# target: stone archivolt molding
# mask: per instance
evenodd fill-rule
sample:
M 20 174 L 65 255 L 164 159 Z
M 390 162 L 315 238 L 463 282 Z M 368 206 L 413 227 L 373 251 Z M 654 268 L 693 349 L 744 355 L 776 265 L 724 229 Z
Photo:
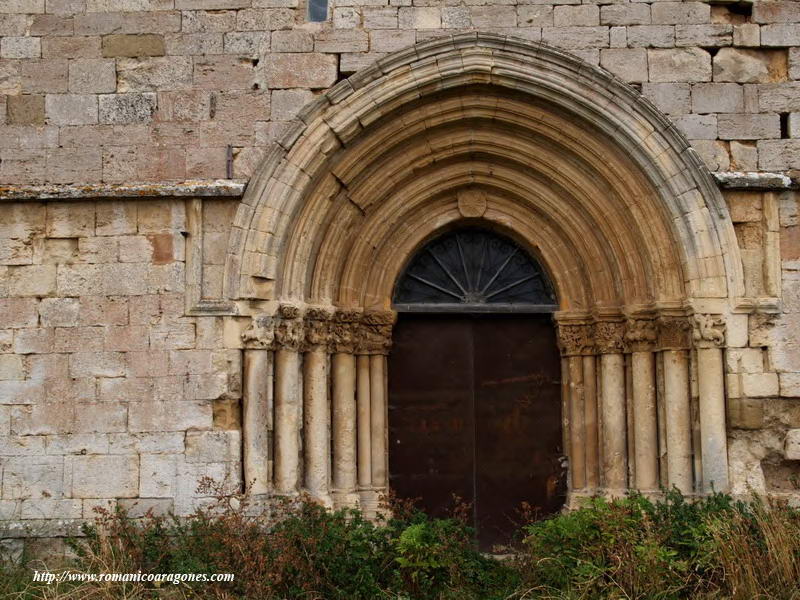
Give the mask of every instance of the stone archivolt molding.
M 696 313 L 689 316 L 678 316 L 666 315 L 642 317 L 631 317 L 623 321 L 619 319 L 576 323 L 558 322 L 558 341 L 562 356 L 570 356 L 665 350 L 685 350 L 695 347 L 723 347 L 725 343 L 725 321 L 722 315 Z
M 389 308 L 392 288 L 408 257 L 425 241 L 442 229 L 469 217 L 506 230 L 533 249 L 552 273 L 562 311 L 587 311 L 594 307 L 741 297 L 744 293 L 743 273 L 735 234 L 724 201 L 712 177 L 674 127 L 632 88 L 560 50 L 504 36 L 471 32 L 424 42 L 385 57 L 319 96 L 300 113 L 302 123 L 269 149 L 262 168 L 251 180 L 237 214 L 226 264 L 225 297 L 235 301 L 281 297 L 303 299 L 328 298 L 340 305 Z M 389 118 L 395 109 L 403 118 Z
M 258 315 L 253 317 L 250 326 L 242 335 L 245 348 L 254 349 L 305 351 L 324 349 L 330 353 L 387 354 L 391 346 L 391 334 L 397 315 L 391 311 L 338 310 L 330 307 L 308 307 L 304 310 L 297 305 L 281 304 L 275 315 Z

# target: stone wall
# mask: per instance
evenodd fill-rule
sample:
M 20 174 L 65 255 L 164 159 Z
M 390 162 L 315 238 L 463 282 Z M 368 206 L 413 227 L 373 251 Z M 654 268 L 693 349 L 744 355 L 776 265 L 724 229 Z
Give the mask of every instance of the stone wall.
M 703 2 L 572 0 L 468 0 L 344 0 L 332 4 L 328 23 L 308 23 L 303 0 L 5 0 L 0 7 L 0 181 L 10 184 L 151 181 L 250 176 L 265 148 L 314 94 L 380 57 L 433 36 L 474 29 L 508 34 L 564 48 L 636 85 L 685 133 L 713 171 L 782 171 L 800 168 L 800 5 L 796 2 Z
M 78 531 L 78 519 L 92 517 L 94 507 L 120 505 L 140 515 L 147 510 L 184 514 L 193 510 L 199 478 L 207 476 L 239 486 L 241 469 L 238 405 L 241 389 L 240 351 L 226 349 L 221 317 L 185 317 L 185 200 L 100 201 L 6 203 L 0 207 L 0 426 L 0 521 L 6 521 L 1 535 L 61 535 Z M 236 200 L 208 200 L 205 212 L 217 221 L 228 221 Z
M 240 426 L 242 320 L 193 312 L 194 303 L 220 298 L 228 235 L 239 199 L 137 199 L 39 200 L 29 186 L 73 184 L 70 193 L 86 196 L 85 184 L 168 183 L 187 179 L 250 178 L 268 145 L 285 133 L 301 107 L 335 82 L 387 54 L 431 37 L 473 29 L 502 33 L 559 46 L 631 83 L 672 119 L 714 171 L 792 171 L 800 168 L 800 2 L 640 2 L 560 0 L 546 1 L 356 0 L 335 3 L 327 23 L 307 23 L 302 0 L 0 0 L 0 523 L 0 538 L 70 534 L 98 506 L 187 514 L 198 505 L 197 484 L 202 475 L 241 484 L 242 452 Z M 743 258 L 748 298 L 772 299 L 762 307 L 746 307 L 728 323 L 727 381 L 730 464 L 736 491 L 794 492 L 800 471 L 800 281 L 800 229 L 795 191 L 726 190 Z M 34 199 L 14 202 L 2 199 L 22 193 Z M 201 205 L 199 225 L 188 222 Z
M 798 502 L 797 491 L 800 487 L 800 454 L 794 440 L 800 439 L 800 324 L 800 228 L 798 224 L 798 198 L 794 192 L 766 193 L 737 191 L 726 194 L 743 259 L 746 284 L 750 293 L 763 297 L 777 295 L 781 298 L 780 311 L 759 311 L 744 318 L 738 332 L 734 328 L 726 355 L 728 419 L 731 435 L 729 451 L 734 491 L 743 495 L 753 491 L 791 498 L 792 502 Z M 775 243 L 779 243 L 779 259 L 774 258 Z

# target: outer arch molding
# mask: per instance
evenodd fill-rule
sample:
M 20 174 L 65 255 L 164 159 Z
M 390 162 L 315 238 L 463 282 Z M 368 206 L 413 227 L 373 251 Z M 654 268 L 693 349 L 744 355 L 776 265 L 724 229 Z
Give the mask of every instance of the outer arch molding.
M 273 299 L 357 305 L 380 303 L 383 288 L 392 287 L 391 273 L 356 275 L 369 249 L 346 239 L 354 233 L 344 222 L 337 231 L 337 214 L 324 216 L 311 208 L 327 206 L 344 196 L 349 210 L 364 211 L 351 188 L 343 190 L 339 171 L 346 171 L 351 149 L 369 145 L 364 140 L 387 116 L 403 112 L 403 108 L 460 87 L 482 85 L 497 92 L 529 97 L 532 103 L 552 108 L 555 114 L 570 115 L 594 128 L 595 137 L 606 137 L 634 167 L 636 182 L 623 182 L 613 191 L 624 204 L 639 194 L 656 198 L 666 241 L 682 282 L 643 292 L 621 292 L 627 299 L 592 293 L 578 300 L 576 292 L 565 293 L 568 284 L 556 282 L 563 308 L 574 310 L 632 303 L 704 303 L 722 307 L 744 294 L 743 275 L 734 232 L 723 198 L 712 177 L 686 140 L 662 114 L 637 91 L 604 70 L 592 66 L 563 51 L 545 45 L 488 33 L 471 33 L 430 40 L 389 55 L 338 84 L 303 109 L 291 130 L 271 148 L 250 184 L 237 213 L 226 262 L 225 295 L 232 300 Z M 660 275 L 656 259 L 645 265 L 620 266 L 626 280 L 640 281 Z M 485 177 L 466 176 L 453 167 L 449 172 L 455 187 L 471 184 L 493 187 Z M 529 200 L 508 198 L 517 193 L 510 184 L 504 189 L 490 190 L 518 209 Z M 335 269 L 336 283 L 326 286 L 316 281 L 324 269 Z M 437 226 L 453 221 L 445 204 L 438 209 Z M 408 253 L 433 233 L 429 230 L 416 241 L 401 244 Z M 376 255 L 387 252 L 373 236 L 370 242 Z M 571 251 L 569 242 L 550 244 L 554 250 Z M 573 279 L 586 277 L 579 265 L 572 265 Z M 625 254 L 624 240 L 607 252 Z M 491 152 L 479 144 L 462 152 Z M 398 257 L 390 269 L 401 270 L 405 257 Z M 613 265 L 603 269 L 611 282 L 615 274 Z M 435 191 L 430 193 L 432 205 L 442 204 Z M 386 226 L 385 244 L 390 243 L 392 224 Z M 615 176 L 614 160 L 609 159 L 610 179 Z M 386 210 L 398 217 L 397 202 Z M 361 257 L 352 264 L 344 264 L 359 252 Z M 373 218 L 371 232 L 381 220 L 380 215 Z M 619 224 L 618 229 L 631 228 L 630 221 Z M 566 294 L 575 297 L 565 306 Z M 326 252 L 339 258 L 319 257 Z M 544 257 L 545 265 L 557 262 Z M 626 249 L 635 252 L 635 242 Z

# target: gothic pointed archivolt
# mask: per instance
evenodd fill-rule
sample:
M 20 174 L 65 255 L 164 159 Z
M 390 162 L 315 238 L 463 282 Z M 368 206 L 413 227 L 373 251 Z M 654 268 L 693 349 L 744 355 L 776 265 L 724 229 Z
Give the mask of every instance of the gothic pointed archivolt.
M 638 92 L 606 73 L 551 47 L 490 34 L 465 34 L 423 43 L 387 57 L 333 87 L 300 113 L 301 123 L 276 144 L 250 185 L 238 213 L 226 264 L 226 293 L 242 314 L 254 316 L 247 342 L 245 406 L 245 476 L 261 490 L 290 493 L 305 487 L 326 503 L 373 505 L 387 481 L 385 450 L 386 413 L 385 356 L 391 344 L 392 292 L 411 256 L 440 232 L 466 223 L 498 231 L 524 247 L 545 266 L 555 289 L 564 381 L 564 433 L 570 461 L 572 497 L 603 490 L 616 494 L 632 487 L 653 492 L 661 485 L 675 485 L 687 492 L 725 489 L 728 485 L 723 368 L 726 317 L 744 294 L 741 265 L 733 228 L 720 192 L 689 144 Z M 265 433 L 263 415 L 274 414 L 273 430 Z M 261 393 L 267 377 L 274 377 L 274 393 Z

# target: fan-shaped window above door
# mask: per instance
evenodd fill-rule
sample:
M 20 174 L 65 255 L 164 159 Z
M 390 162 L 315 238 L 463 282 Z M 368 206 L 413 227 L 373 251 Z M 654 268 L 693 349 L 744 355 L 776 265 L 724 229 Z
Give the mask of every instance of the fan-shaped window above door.
M 417 252 L 398 281 L 393 298 L 394 308 L 401 312 L 551 312 L 558 309 L 553 287 L 543 268 L 527 251 L 511 240 L 492 231 L 469 228 L 449 232 L 429 242 Z

